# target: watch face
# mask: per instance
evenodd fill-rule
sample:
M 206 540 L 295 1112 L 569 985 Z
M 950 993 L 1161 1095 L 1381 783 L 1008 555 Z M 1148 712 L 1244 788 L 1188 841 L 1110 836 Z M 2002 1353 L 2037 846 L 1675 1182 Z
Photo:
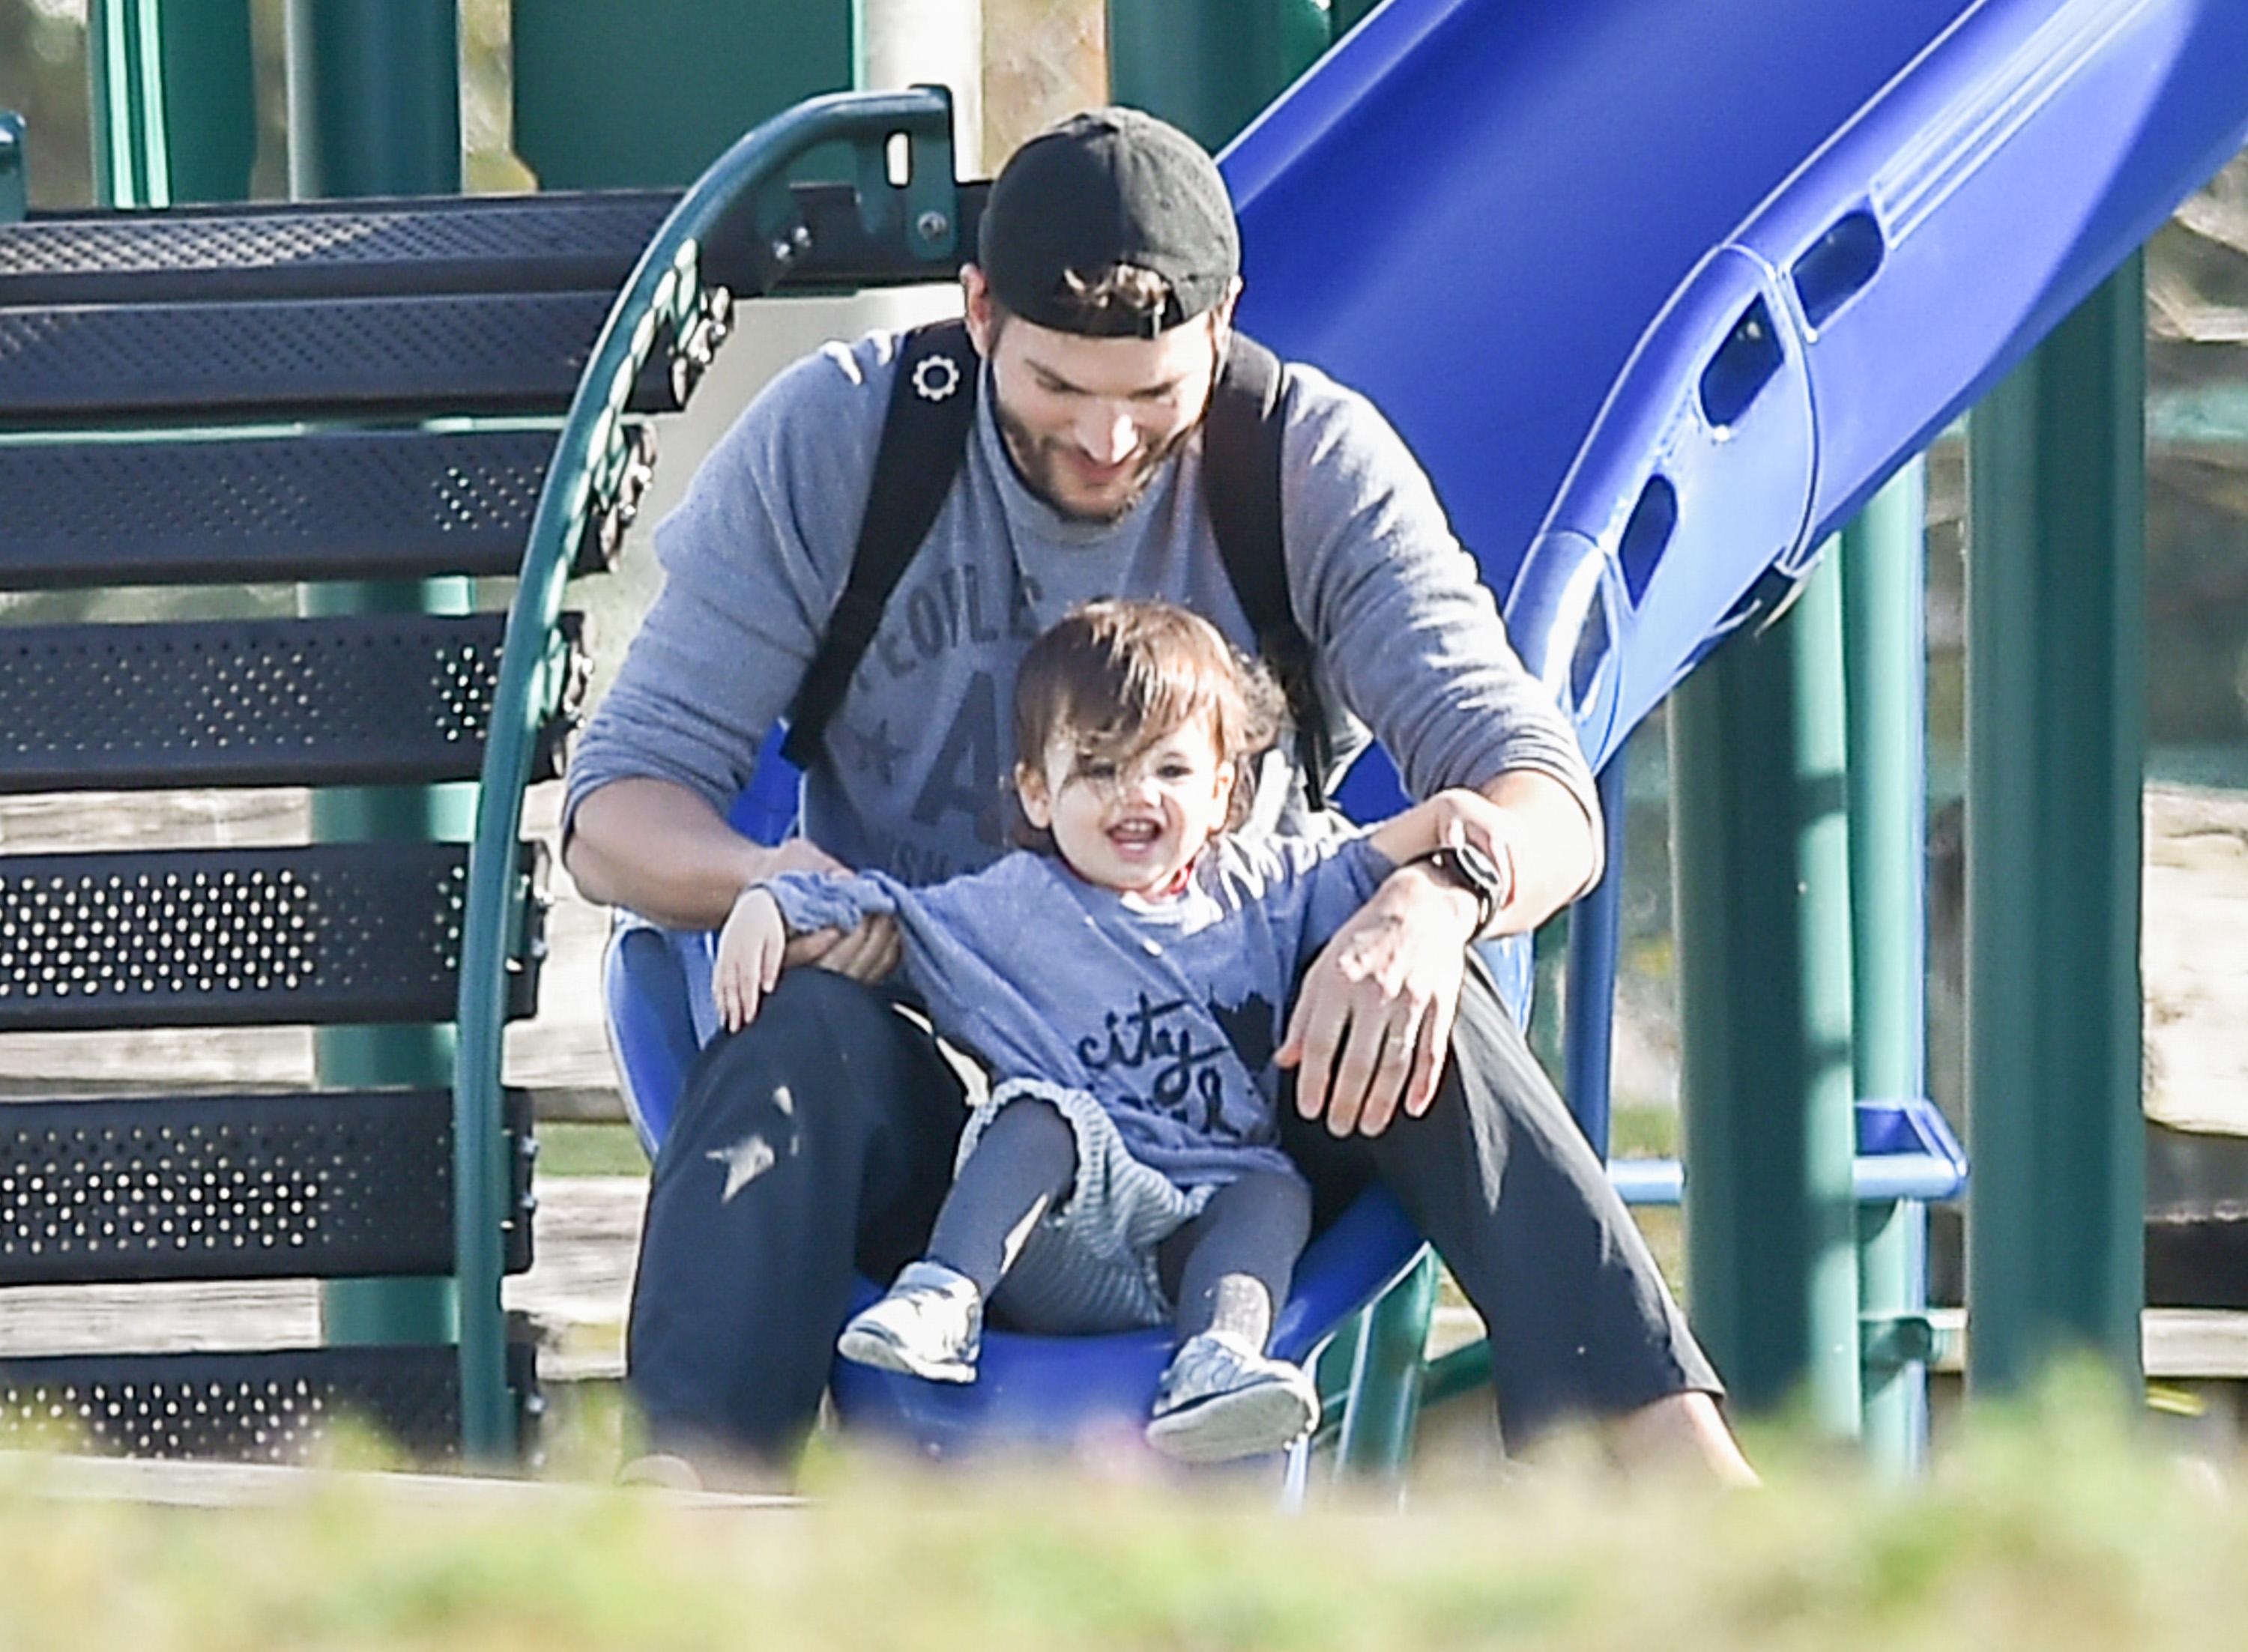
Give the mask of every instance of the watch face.
M 1452 846 L 1452 852 L 1460 868 L 1473 883 L 1496 900 L 1501 893 L 1502 876 L 1496 862 L 1483 850 L 1475 845 L 1464 843 Z

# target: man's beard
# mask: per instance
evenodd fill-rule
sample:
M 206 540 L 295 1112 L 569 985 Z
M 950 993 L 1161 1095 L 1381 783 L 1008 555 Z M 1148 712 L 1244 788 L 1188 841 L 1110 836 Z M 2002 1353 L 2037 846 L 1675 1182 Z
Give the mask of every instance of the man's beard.
M 1135 507 L 1162 468 L 1201 424 L 1200 419 L 1176 432 L 1160 447 L 1143 452 L 1117 503 L 1099 511 L 1088 511 L 1066 503 L 1056 482 L 1066 439 L 1034 435 L 995 395 L 994 408 L 1007 452 L 1023 484 L 1056 512 L 1070 520 L 1108 525 L 1122 519 Z

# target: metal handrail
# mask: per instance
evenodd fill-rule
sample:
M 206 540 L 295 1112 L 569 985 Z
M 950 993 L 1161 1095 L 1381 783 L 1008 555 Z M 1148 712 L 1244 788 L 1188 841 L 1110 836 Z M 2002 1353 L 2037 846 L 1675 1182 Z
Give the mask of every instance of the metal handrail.
M 612 308 L 572 402 L 536 510 L 508 622 L 479 791 L 463 923 L 454 1097 L 456 1274 L 460 1297 L 460 1395 L 463 1448 L 471 1457 L 504 1457 L 515 1443 L 504 1375 L 501 1224 L 508 1203 L 499 1083 L 508 935 L 519 896 L 511 874 L 535 737 L 562 686 L 557 644 L 562 594 L 578 545 L 611 505 L 634 456 L 623 417 L 636 377 L 661 342 L 696 368 L 724 325 L 730 298 L 701 281 L 701 251 L 719 226 L 744 209 L 754 214 L 760 265 L 750 297 L 764 292 L 812 243 L 786 187 L 789 168 L 817 146 L 841 141 L 853 148 L 861 227 L 899 238 L 939 277 L 957 247 L 959 216 L 952 157 L 950 100 L 942 88 L 831 95 L 806 101 L 759 126 L 733 145 L 690 188 L 654 236 Z M 908 166 L 902 182 L 891 178 L 891 141 L 904 139 Z

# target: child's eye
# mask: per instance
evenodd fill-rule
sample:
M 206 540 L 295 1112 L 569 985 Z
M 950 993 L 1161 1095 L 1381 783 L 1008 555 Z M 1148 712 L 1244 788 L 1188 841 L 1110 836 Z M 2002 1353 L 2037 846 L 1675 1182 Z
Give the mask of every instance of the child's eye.
M 1191 766 L 1183 763 L 1169 763 L 1162 766 L 1158 772 L 1163 779 L 1173 781 L 1182 781 L 1190 778 L 1192 774 Z
M 1079 765 L 1079 773 L 1083 778 L 1096 782 L 1106 782 L 1114 778 L 1118 771 L 1116 763 L 1104 759 L 1086 759 Z

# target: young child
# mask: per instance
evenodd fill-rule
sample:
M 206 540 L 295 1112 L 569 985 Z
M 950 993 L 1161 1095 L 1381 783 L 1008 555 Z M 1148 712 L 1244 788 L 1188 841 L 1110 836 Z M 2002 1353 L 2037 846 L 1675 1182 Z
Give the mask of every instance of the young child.
M 1322 839 L 1239 839 L 1251 763 L 1275 737 L 1280 699 L 1267 676 L 1190 611 L 1166 602 L 1107 600 L 1080 606 L 1031 645 L 1015 695 L 1016 793 L 1030 847 L 980 872 L 915 889 L 882 874 L 784 874 L 743 893 L 721 935 L 714 977 L 717 1010 L 730 1029 L 746 1025 L 777 981 L 789 937 L 891 914 L 902 934 L 902 973 L 942 1034 L 983 1060 L 995 1087 L 970 1120 L 928 1252 L 841 1333 L 843 1357 L 938 1381 L 972 1381 L 986 1303 L 1025 1330 L 1083 1334 L 1174 1321 L 1182 1343 L 1164 1375 L 1146 1433 L 1155 1448 L 1185 1462 L 1217 1461 L 1279 1450 L 1316 1425 L 1318 1395 L 1306 1372 L 1265 1352 L 1311 1223 L 1308 1188 L 1278 1146 L 1276 1053 L 1298 973 L 1397 865 L 1466 840 L 1490 853 L 1501 839 L 1494 806 L 1475 792 L 1447 792 L 1365 835 Z

